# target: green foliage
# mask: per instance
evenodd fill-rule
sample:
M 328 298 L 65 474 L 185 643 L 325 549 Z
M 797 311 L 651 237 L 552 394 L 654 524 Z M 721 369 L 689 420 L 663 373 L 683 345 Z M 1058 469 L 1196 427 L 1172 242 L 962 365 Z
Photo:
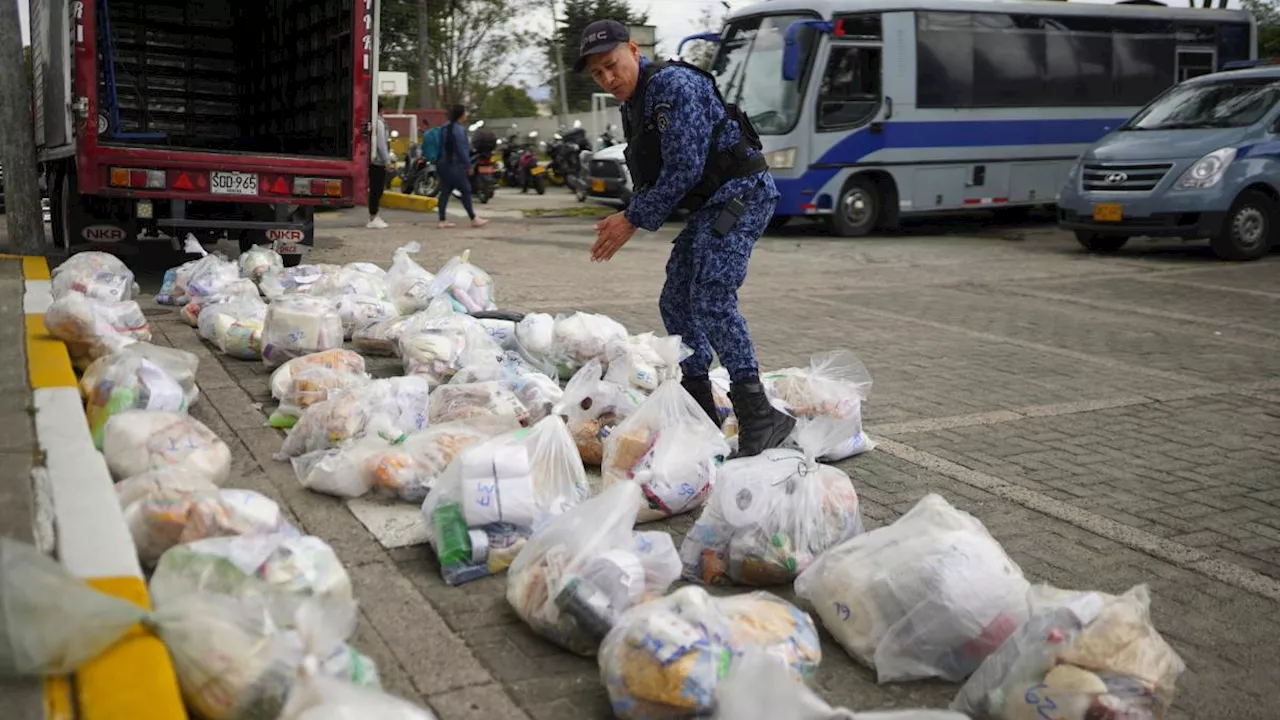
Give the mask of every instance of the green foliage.
M 648 24 L 648 13 L 637 13 L 625 0 L 566 0 L 559 18 L 560 22 L 556 37 L 559 41 L 562 62 L 565 73 L 565 87 L 570 112 L 590 111 L 592 94 L 601 91 L 587 73 L 574 73 L 572 68 L 578 58 L 579 40 L 582 32 L 590 22 L 600 19 L 615 19 L 626 25 Z M 555 76 L 558 69 L 555 59 L 555 42 L 544 41 L 552 90 L 551 107 L 559 109 L 559 86 Z
M 686 47 L 683 56 L 684 60 L 705 69 L 709 67 L 718 48 L 716 44 L 700 40 L 690 42 Z M 718 15 L 713 13 L 710 7 L 704 7 L 700 12 L 697 22 L 698 32 L 718 32 L 722 29 L 729 10 L 722 8 Z
M 477 118 L 491 119 L 496 118 L 529 117 L 538 113 L 536 104 L 525 89 L 511 85 L 506 84 L 495 88 L 488 93 L 477 114 Z

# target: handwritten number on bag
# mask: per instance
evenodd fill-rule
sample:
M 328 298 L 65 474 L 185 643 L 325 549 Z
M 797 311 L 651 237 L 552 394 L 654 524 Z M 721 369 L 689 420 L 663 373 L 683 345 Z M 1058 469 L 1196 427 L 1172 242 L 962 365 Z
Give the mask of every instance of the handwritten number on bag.
M 1024 701 L 1029 705 L 1035 706 L 1037 711 L 1037 715 L 1044 720 L 1055 720 L 1054 716 L 1050 715 L 1047 711 L 1058 709 L 1055 701 L 1051 698 L 1047 696 L 1042 697 L 1037 694 L 1038 691 L 1047 689 L 1047 685 L 1040 683 L 1029 688 L 1024 695 Z
M 476 486 L 478 495 L 476 502 L 481 507 L 489 507 L 493 502 L 493 494 L 496 490 L 496 482 L 491 482 L 479 481 Z
M 848 621 L 851 617 L 851 610 L 846 604 L 838 602 L 834 604 L 838 614 L 843 621 Z
M 679 489 L 680 495 L 686 497 L 691 497 L 696 494 L 696 490 L 691 484 L 687 483 L 682 483 Z

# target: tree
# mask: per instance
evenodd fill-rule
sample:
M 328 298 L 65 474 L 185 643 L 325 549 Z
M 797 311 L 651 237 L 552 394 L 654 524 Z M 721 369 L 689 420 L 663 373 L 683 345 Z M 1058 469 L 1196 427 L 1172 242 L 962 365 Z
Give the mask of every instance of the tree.
M 508 84 L 504 84 L 490 91 L 479 108 L 478 117 L 489 119 L 496 118 L 529 117 L 537 115 L 537 105 L 525 89 Z
M 684 60 L 705 69 L 709 68 L 718 47 L 715 43 L 697 40 L 687 45 L 683 56 Z M 728 6 L 722 7 L 718 19 L 709 6 L 704 6 L 700 12 L 696 23 L 701 32 L 719 32 L 723 26 L 728 13 Z
M 1258 56 L 1263 57 L 1268 57 L 1280 55 L 1280 7 L 1275 0 L 1242 0 L 1242 6 L 1254 15 L 1258 26 Z
M 577 60 L 581 33 L 590 22 L 600 19 L 614 19 L 626 25 L 648 24 L 648 13 L 638 13 L 632 9 L 626 0 L 565 0 L 560 25 L 557 29 L 563 67 L 566 71 L 565 86 L 570 111 L 575 113 L 591 109 L 591 95 L 600 90 L 587 73 L 574 73 L 572 67 Z M 544 44 L 552 81 L 552 108 L 559 108 L 559 88 L 554 76 L 557 65 L 555 61 L 555 43 L 549 40 Z
M 428 0 L 417 0 L 416 6 L 417 32 L 417 60 L 419 96 L 422 106 L 431 107 L 436 105 L 435 94 L 431 75 L 430 14 L 430 5 Z

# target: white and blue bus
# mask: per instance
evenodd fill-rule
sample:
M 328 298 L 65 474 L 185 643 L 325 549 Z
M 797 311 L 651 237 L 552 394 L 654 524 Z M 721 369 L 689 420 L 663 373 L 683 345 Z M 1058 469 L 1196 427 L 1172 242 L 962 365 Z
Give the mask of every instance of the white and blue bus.
M 903 215 L 1052 204 L 1075 159 L 1090 145 L 1176 82 L 1256 57 L 1256 22 L 1245 10 L 1174 9 L 1153 3 L 1107 5 L 1033 0 L 772 0 L 733 11 L 720 33 L 691 37 L 719 43 L 711 67 L 726 100 L 740 104 L 760 133 L 781 196 L 774 223 L 796 216 L 825 216 L 836 234 L 853 237 L 896 226 Z

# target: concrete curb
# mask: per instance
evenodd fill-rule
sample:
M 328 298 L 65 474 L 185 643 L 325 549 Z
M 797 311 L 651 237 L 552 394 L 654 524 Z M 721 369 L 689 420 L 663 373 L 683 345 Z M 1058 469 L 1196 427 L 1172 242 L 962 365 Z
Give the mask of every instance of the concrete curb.
M 52 499 L 56 556 L 70 572 L 101 592 L 150 608 L 149 595 L 132 537 L 126 523 L 104 457 L 94 448 L 74 372 L 66 345 L 48 334 L 43 317 L 52 300 L 48 262 L 43 257 L 23 257 L 25 338 L 29 381 L 32 387 L 37 441 L 43 454 L 47 481 Z M 77 671 L 74 678 L 51 678 L 46 682 L 47 716 L 51 719 L 75 716 L 83 720 L 185 720 L 187 716 L 169 653 L 158 637 L 137 625 L 126 636 Z
M 380 206 L 392 209 L 407 210 L 421 212 L 434 212 L 439 204 L 436 198 L 405 194 L 397 192 L 386 192 L 381 196 Z

